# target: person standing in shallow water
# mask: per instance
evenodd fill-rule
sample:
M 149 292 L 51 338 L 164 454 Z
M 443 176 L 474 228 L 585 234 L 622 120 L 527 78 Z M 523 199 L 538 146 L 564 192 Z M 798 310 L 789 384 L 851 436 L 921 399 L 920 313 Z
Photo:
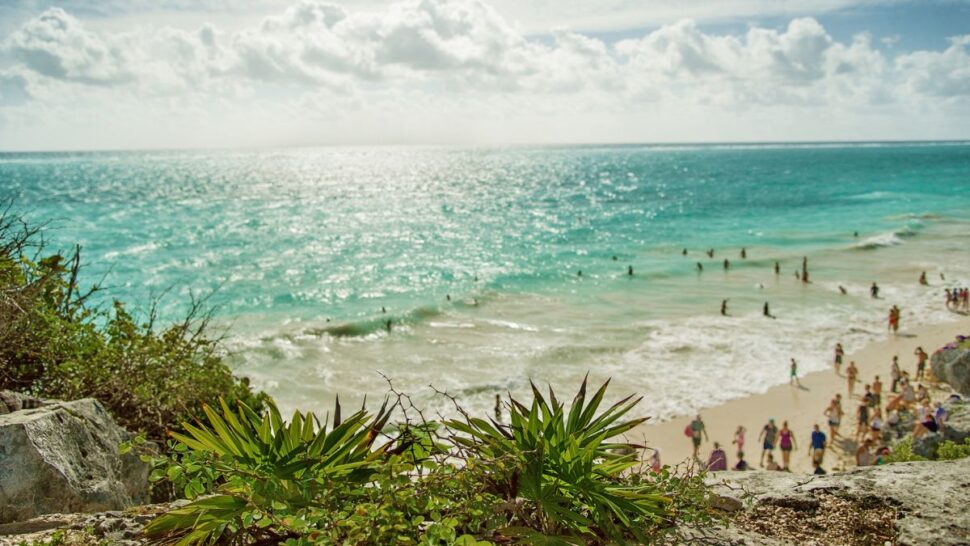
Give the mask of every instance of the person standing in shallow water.
M 800 386 L 800 381 L 798 377 L 797 364 L 796 360 L 792 357 L 790 368 L 790 384 Z
M 774 271 L 775 275 L 780 275 L 780 263 L 777 261 L 776 260 L 774 267 Z
M 839 375 L 841 366 L 843 361 L 844 351 L 842 344 L 840 342 L 835 345 L 834 365 L 835 371 L 837 375 Z
M 726 257 L 723 262 L 723 267 L 726 272 L 729 269 L 730 265 L 730 263 L 728 259 Z
M 722 300 L 721 308 L 720 312 L 722 316 L 727 316 L 727 305 L 728 299 L 723 299 L 725 300 Z
M 872 298 L 877 299 L 878 299 L 880 290 L 876 282 L 873 282 L 870 288 L 870 294 Z
M 742 247 L 740 254 L 740 256 L 742 259 L 746 259 L 747 257 L 746 248 Z

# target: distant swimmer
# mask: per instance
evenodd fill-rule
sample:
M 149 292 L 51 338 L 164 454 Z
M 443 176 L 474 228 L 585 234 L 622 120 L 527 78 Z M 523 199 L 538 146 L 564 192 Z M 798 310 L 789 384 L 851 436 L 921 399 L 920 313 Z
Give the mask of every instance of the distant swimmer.
M 728 299 L 724 299 L 723 301 L 722 299 L 721 310 L 720 308 L 721 315 L 727 316 L 727 307 Z
M 770 310 L 768 302 L 765 302 L 763 308 L 763 316 L 771 318 L 776 318 L 771 314 Z
M 386 329 L 389 333 L 392 329 L 392 322 L 391 320 L 387 320 L 385 324 Z
M 920 276 L 919 279 L 919 283 L 924 286 L 928 285 L 927 277 L 925 271 L 923 271 Z
M 474 283 L 475 282 L 478 282 L 479 280 L 478 276 L 476 274 L 473 278 Z
M 451 301 L 451 297 L 450 294 L 446 294 L 446 299 L 447 301 Z
M 709 257 L 709 258 L 713 258 L 714 254 L 714 249 L 712 248 L 707 251 L 706 252 Z
M 613 255 L 612 258 L 613 261 L 617 261 L 618 259 L 619 258 L 615 255 Z
M 847 290 L 841 285 L 838 286 L 839 290 L 842 295 L 847 295 Z
M 858 231 L 854 231 L 854 237 L 858 239 L 859 233 Z
M 872 298 L 878 298 L 879 296 L 879 292 L 880 290 L 876 282 L 873 282 L 870 288 L 870 294 Z
M 747 257 L 746 248 L 742 247 L 740 254 L 740 256 L 742 259 L 746 259 Z
M 689 255 L 688 254 L 688 251 L 685 247 L 682 251 L 682 255 L 685 256 Z
M 630 265 L 629 267 L 628 265 L 628 270 L 627 272 L 628 276 L 633 276 L 634 274 L 632 265 Z
M 730 264 L 729 260 L 725 258 L 723 262 L 723 267 L 725 271 L 729 269 L 730 265 Z
M 382 306 L 381 310 L 382 312 L 382 314 L 386 314 L 386 308 Z
M 703 266 L 701 262 L 697 262 L 696 265 L 696 269 L 699 271 L 697 272 L 702 272 L 703 270 Z
M 582 270 L 579 270 L 577 273 L 578 278 L 583 276 Z
M 780 263 L 777 261 L 776 260 L 774 267 L 774 273 L 777 275 L 781 274 L 780 273 Z
M 495 395 L 495 400 L 494 413 L 496 421 L 501 421 L 501 397 L 500 393 Z

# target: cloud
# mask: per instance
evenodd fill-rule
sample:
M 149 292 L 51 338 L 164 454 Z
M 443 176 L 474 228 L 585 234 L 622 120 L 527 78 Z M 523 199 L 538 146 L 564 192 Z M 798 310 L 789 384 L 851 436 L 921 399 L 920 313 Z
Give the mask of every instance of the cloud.
M 626 136 L 623 121 L 634 115 L 679 126 L 672 116 L 710 120 L 713 112 L 725 114 L 724 126 L 744 126 L 796 112 L 815 125 L 822 119 L 880 119 L 903 118 L 934 109 L 955 126 L 970 98 L 970 36 L 954 38 L 945 50 L 885 53 L 864 32 L 847 41 L 835 39 L 815 18 L 798 17 L 779 28 L 752 26 L 740 33 L 711 32 L 691 19 L 678 20 L 636 37 L 613 43 L 562 27 L 541 38 L 530 37 L 484 0 L 400 0 L 375 11 L 352 10 L 325 0 L 297 0 L 277 14 L 232 32 L 207 23 L 193 31 L 164 27 L 131 29 L 121 32 L 94 30 L 61 8 L 51 8 L 28 20 L 0 42 L 0 101 L 9 106 L 5 127 L 41 115 L 80 127 L 89 126 L 91 116 L 129 118 L 146 127 L 164 125 L 177 135 L 179 120 L 200 135 L 199 124 L 230 126 L 221 116 L 275 125 L 278 132 L 314 133 L 323 121 L 330 128 L 346 122 L 345 130 L 358 130 L 363 122 L 374 124 L 370 137 L 395 121 L 423 127 L 422 121 L 440 116 L 443 128 L 462 118 L 491 134 L 501 133 L 502 120 L 536 124 L 536 135 L 547 122 L 582 141 L 587 133 L 611 130 Z

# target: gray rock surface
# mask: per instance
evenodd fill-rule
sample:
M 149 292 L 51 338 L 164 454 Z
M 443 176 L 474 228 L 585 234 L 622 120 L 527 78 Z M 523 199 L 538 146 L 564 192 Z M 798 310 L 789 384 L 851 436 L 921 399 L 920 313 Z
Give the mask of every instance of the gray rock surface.
M 899 545 L 933 544 L 938 545 L 970 544 L 970 462 L 970 458 L 954 461 L 900 463 L 856 469 L 842 473 L 818 476 L 763 471 L 718 473 L 708 480 L 718 494 L 740 501 L 748 511 L 760 506 L 785 507 L 807 516 L 822 509 L 827 494 L 866 510 L 877 508 L 895 510 L 895 543 Z M 747 541 L 736 544 L 761 544 L 760 538 L 750 536 L 750 530 Z M 763 537 L 768 540 L 778 537 Z
M 69 402 L 52 402 L 35 409 L 24 409 L 0 416 L 0 523 L 24 520 L 41 514 L 116 510 L 147 501 L 147 482 L 148 466 L 133 453 L 121 456 L 118 444 L 130 438 L 130 434 L 115 423 L 99 402 L 91 398 Z
M 954 348 L 948 349 L 944 348 L 932 355 L 930 362 L 932 372 L 939 380 L 948 384 L 963 396 L 970 396 L 970 348 Z

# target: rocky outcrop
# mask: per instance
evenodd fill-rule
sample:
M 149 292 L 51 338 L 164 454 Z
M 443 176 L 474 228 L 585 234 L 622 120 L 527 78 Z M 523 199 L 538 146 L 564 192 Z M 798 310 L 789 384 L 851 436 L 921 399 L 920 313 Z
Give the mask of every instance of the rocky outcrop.
M 963 396 L 970 396 L 970 347 L 966 347 L 961 344 L 954 343 L 943 347 L 932 355 L 930 362 L 933 374 L 940 380 L 948 384 Z
M 187 499 L 168 503 L 138 506 L 122 511 L 111 511 L 95 513 L 57 514 L 46 515 L 19 522 L 0 524 L 0 546 L 27 544 L 46 544 L 50 542 L 55 533 L 61 533 L 66 544 L 109 544 L 113 546 L 135 546 L 149 543 L 142 533 L 144 526 L 158 515 L 188 504 Z
M 915 454 L 931 459 L 935 459 L 940 445 L 945 441 L 952 441 L 961 445 L 970 435 L 970 403 L 945 403 L 943 407 L 947 408 L 948 416 L 943 430 L 937 433 L 930 433 L 912 442 L 912 449 Z
M 816 544 L 883 544 L 914 545 L 919 544 L 952 545 L 970 543 L 970 511 L 965 510 L 970 503 L 970 459 L 954 461 L 901 463 L 861 468 L 838 474 L 818 476 L 763 471 L 718 473 L 708 479 L 716 492 L 730 505 L 742 507 L 733 515 L 733 523 L 722 537 L 725 544 L 768 544 L 787 543 Z
M 91 398 L 69 402 L 46 402 L 39 407 L 0 415 L 0 523 L 24 520 L 40 514 L 116 510 L 147 501 L 147 467 L 133 452 L 123 456 L 119 452 L 119 444 L 130 438 L 130 434 L 115 423 L 99 402 Z

